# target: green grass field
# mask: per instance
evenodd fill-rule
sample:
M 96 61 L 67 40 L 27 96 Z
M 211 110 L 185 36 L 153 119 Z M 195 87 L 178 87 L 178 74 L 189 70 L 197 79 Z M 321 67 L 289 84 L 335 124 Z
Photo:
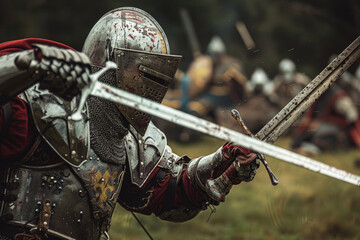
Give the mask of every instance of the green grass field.
M 217 239 L 221 240 L 232 239 L 265 239 L 269 240 L 314 239 L 360 239 L 360 194 L 359 187 L 293 166 L 276 159 L 268 157 L 268 162 L 280 181 L 277 187 L 272 186 L 265 169 L 262 165 L 254 181 L 250 183 L 243 183 L 234 187 L 227 197 L 226 201 L 216 208 L 216 213 L 212 214 L 209 221 L 210 210 L 203 211 L 195 218 L 185 223 L 171 223 L 162 221 L 154 216 L 137 215 L 155 239 L 170 239 L 174 240 L 181 239 Z M 115 210 L 110 233 L 111 239 L 149 239 L 130 213 L 118 206 Z M 168 143 L 178 155 L 188 154 L 191 158 L 208 154 L 216 150 L 224 142 L 204 136 L 201 141 L 191 144 L 184 145 L 172 142 Z M 353 150 L 322 154 L 314 159 L 339 168 L 360 175 L 360 169 L 354 167 L 354 159 L 360 157 L 360 151 Z M 289 146 L 289 139 L 283 138 L 277 141 L 276 145 L 284 147 Z

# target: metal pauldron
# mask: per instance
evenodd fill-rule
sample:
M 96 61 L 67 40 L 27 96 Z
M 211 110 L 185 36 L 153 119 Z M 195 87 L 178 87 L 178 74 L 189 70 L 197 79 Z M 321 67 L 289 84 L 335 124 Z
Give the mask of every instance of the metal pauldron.
M 90 133 L 88 117 L 87 117 L 80 121 L 73 121 L 68 119 L 68 116 L 73 112 L 77 105 L 75 97 L 70 103 L 50 93 L 46 90 L 40 90 L 37 84 L 33 86 L 25 92 L 26 100 L 30 107 L 37 130 L 59 156 L 71 166 L 78 167 L 85 162 L 88 157 L 90 146 Z M 83 110 L 84 117 L 88 115 L 88 110 L 86 105 Z
M 136 185 L 141 188 L 153 171 L 160 163 L 161 161 L 164 166 L 165 162 L 160 160 L 164 159 L 165 150 L 167 145 L 167 140 L 164 134 L 151 122 L 150 123 L 144 135 L 144 137 L 131 126 L 129 132 L 125 139 L 126 153 L 130 168 L 131 182 Z

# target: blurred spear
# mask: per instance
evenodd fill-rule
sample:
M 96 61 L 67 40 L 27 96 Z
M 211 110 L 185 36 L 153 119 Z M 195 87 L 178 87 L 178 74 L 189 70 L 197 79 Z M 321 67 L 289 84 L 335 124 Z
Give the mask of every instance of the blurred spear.
M 238 21 L 236 24 L 236 27 L 240 35 L 244 42 L 244 43 L 248 50 L 251 50 L 255 48 L 255 43 L 252 38 L 246 26 L 242 21 Z
M 200 46 L 196 35 L 194 29 L 192 21 L 189 14 L 187 10 L 181 7 L 180 12 L 181 19 L 185 29 L 190 45 L 193 55 L 194 59 L 195 58 L 201 54 Z

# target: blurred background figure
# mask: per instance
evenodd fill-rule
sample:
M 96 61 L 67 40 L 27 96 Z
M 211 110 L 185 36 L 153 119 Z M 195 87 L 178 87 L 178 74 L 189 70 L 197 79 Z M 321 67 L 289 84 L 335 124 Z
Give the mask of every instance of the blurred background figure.
M 275 76 L 274 81 L 274 86 L 273 91 L 271 95 L 272 100 L 278 104 L 278 105 L 283 107 L 305 87 L 311 80 L 306 74 L 297 72 L 295 63 L 291 59 L 286 58 L 281 60 L 278 67 L 279 73 Z
M 280 107 L 277 103 L 272 101 L 271 94 L 275 95 L 273 91 L 274 86 L 273 81 L 271 81 L 266 73 L 262 68 L 258 67 L 254 71 L 246 85 L 250 96 L 246 101 L 238 105 L 237 108 L 245 122 L 248 128 L 254 133 L 258 132 L 280 109 Z
M 294 139 L 291 147 L 295 150 L 302 154 L 309 155 L 316 155 L 324 151 L 334 151 L 342 149 L 356 148 L 360 149 L 360 126 L 359 113 L 354 103 L 345 90 L 335 83 L 308 109 L 303 118 L 294 135 Z
M 347 93 L 353 102 L 359 113 L 360 111 L 360 66 L 356 69 L 355 74 L 351 74 L 349 71 L 344 72 L 341 77 L 337 80 L 338 85 L 342 87 Z M 329 59 L 332 61 L 336 56 L 333 56 Z
M 226 47 L 222 39 L 218 36 L 214 36 L 208 45 L 206 53 L 196 56 L 186 72 L 178 71 L 174 81 L 173 89 L 166 95 L 163 104 L 173 107 L 194 115 L 228 127 L 233 126 L 235 121 L 231 117 L 229 110 L 248 96 L 246 85 L 247 79 L 243 70 L 242 62 L 238 59 L 231 56 L 226 53 Z M 186 142 L 195 139 L 198 134 L 188 129 L 181 128 L 157 119 L 157 124 L 162 130 L 166 132 L 170 131 L 174 133 L 169 135 L 182 142 Z

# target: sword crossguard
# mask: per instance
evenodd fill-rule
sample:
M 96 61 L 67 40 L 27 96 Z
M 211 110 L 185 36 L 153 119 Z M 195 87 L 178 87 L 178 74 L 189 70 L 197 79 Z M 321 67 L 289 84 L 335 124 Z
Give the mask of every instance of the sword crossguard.
M 83 118 L 82 114 L 82 110 L 85 104 L 88 97 L 91 93 L 95 84 L 100 76 L 109 70 L 118 68 L 117 67 L 117 66 L 114 62 L 110 61 L 107 61 L 104 68 L 94 73 L 89 76 L 90 78 L 89 84 L 84 87 L 81 91 L 80 95 L 80 99 L 78 102 L 77 109 L 76 107 L 75 113 L 74 111 L 70 117 L 69 115 L 69 120 L 78 121 L 79 121 Z
M 236 120 L 242 129 L 244 133 L 245 134 L 254 138 L 256 138 L 256 136 L 248 129 L 243 120 L 240 114 L 236 109 L 232 109 L 231 112 L 232 117 Z M 265 157 L 262 153 L 258 153 L 258 157 L 265 167 L 267 171 L 271 181 L 272 185 L 276 186 L 279 182 L 278 178 L 275 175 L 270 168 L 265 158 Z

